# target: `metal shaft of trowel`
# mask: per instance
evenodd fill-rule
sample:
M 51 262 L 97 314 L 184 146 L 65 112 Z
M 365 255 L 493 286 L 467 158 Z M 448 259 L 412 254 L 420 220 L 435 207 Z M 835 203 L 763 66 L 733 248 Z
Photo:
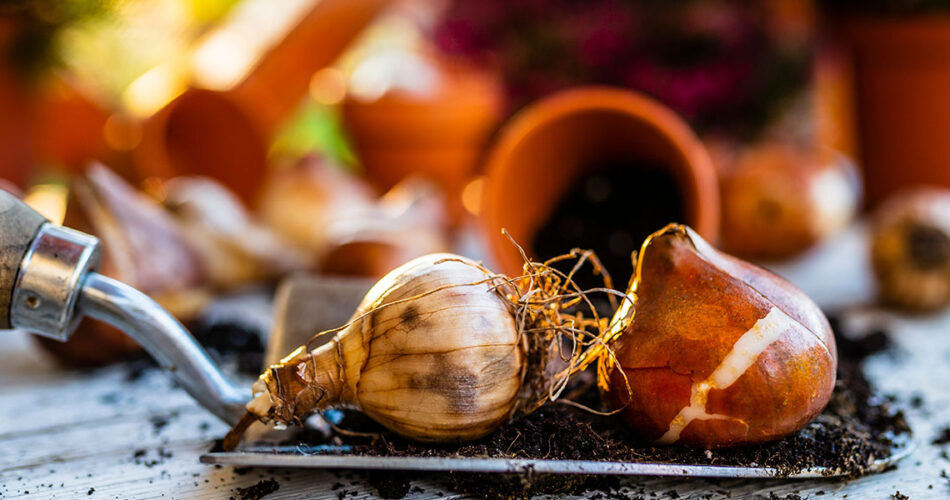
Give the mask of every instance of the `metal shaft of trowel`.
M 181 324 L 152 299 L 132 287 L 94 272 L 99 260 L 99 245 L 96 237 L 44 222 L 38 227 L 19 264 L 9 306 L 11 326 L 64 341 L 68 339 L 83 316 L 95 318 L 118 328 L 138 343 L 165 369 L 172 373 L 175 378 L 196 401 L 226 422 L 235 423 L 244 412 L 244 404 L 249 397 L 246 391 L 239 390 L 226 379 L 204 350 Z
M 245 412 L 244 405 L 249 397 L 249 392 L 237 389 L 223 375 L 205 351 L 179 322 L 146 295 L 116 280 L 91 272 L 86 276 L 77 304 L 78 313 L 103 321 L 119 329 L 132 338 L 148 352 L 161 367 L 171 372 L 177 381 L 198 403 L 223 420 L 231 424 L 236 423 Z

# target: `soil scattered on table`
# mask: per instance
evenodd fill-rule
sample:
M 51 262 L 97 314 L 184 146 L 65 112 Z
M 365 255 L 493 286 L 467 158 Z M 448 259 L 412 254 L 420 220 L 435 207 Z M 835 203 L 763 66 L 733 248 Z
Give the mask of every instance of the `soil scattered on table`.
M 164 464 L 166 460 L 173 457 L 173 452 L 167 450 L 163 447 L 158 447 L 154 454 L 154 458 L 148 458 L 149 451 L 143 448 L 134 450 L 132 456 L 132 462 L 137 465 L 142 465 L 149 468 Z
M 201 345 L 208 349 L 211 354 L 220 361 L 234 363 L 238 372 L 253 375 L 258 375 L 263 364 L 264 354 L 264 347 L 260 334 L 256 329 L 234 322 L 199 323 L 194 330 L 194 336 Z
M 145 357 L 127 362 L 124 365 L 124 381 L 131 384 L 139 381 L 149 370 L 160 369 L 151 357 Z
M 241 500 L 258 500 L 265 497 L 265 496 L 275 492 L 279 489 L 279 483 L 273 479 L 263 479 L 251 486 L 244 488 L 238 488 L 237 490 Z
M 826 315 L 834 333 L 838 354 L 842 358 L 853 363 L 859 363 L 869 356 L 873 354 L 887 350 L 893 345 L 889 335 L 883 328 L 873 328 L 861 334 L 859 338 L 853 339 L 843 334 L 845 330 L 844 325 L 840 318 L 834 315 Z
M 390 499 L 400 499 L 406 496 L 410 492 L 412 474 L 408 473 L 395 471 L 367 471 L 366 476 L 367 482 L 374 487 L 381 498 Z
M 874 404 L 867 382 L 855 369 L 855 365 L 844 364 L 831 402 L 818 418 L 799 432 L 776 442 L 754 446 L 713 450 L 639 445 L 626 429 L 608 417 L 599 417 L 565 405 L 549 405 L 499 430 L 490 436 L 474 443 L 450 446 L 423 446 L 386 433 L 375 442 L 358 443 L 358 438 L 344 438 L 345 443 L 354 445 L 353 453 L 384 456 L 447 456 L 586 460 L 774 467 L 786 476 L 810 467 L 822 466 L 854 477 L 864 474 L 875 457 L 889 456 L 892 444 L 888 434 L 909 432 L 901 413 L 893 414 L 886 403 Z M 617 478 L 573 476 L 539 476 L 527 471 L 524 475 L 506 476 L 474 474 L 451 474 L 455 488 L 463 492 L 488 497 L 530 496 L 535 493 L 570 493 L 591 489 L 614 490 L 618 484 Z M 379 430 L 358 413 L 348 413 L 341 425 L 353 424 L 362 431 Z M 596 396 L 596 390 L 591 388 L 585 397 Z
M 950 425 L 941 429 L 939 434 L 937 438 L 935 438 L 932 442 L 933 445 L 944 445 L 950 443 Z
M 172 412 L 165 415 L 154 415 L 149 418 L 149 422 L 152 424 L 153 435 L 159 435 L 170 422 L 178 417 L 178 412 Z

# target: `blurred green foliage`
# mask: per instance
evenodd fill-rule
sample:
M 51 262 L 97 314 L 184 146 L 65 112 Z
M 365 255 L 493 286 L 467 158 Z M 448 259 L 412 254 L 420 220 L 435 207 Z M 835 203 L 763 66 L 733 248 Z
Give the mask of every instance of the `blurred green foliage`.
M 338 107 L 322 105 L 311 99 L 305 99 L 296 114 L 288 120 L 286 124 L 277 135 L 271 147 L 271 156 L 299 157 L 314 152 L 320 152 L 332 160 L 351 169 L 358 169 L 358 163 L 342 128 Z
M 14 68 L 22 75 L 28 78 L 33 78 L 61 62 L 58 47 L 58 35 L 65 28 L 76 25 L 109 12 L 113 4 L 113 0 L 0 0 L 0 29 L 6 32 L 0 32 L 0 56 L 4 64 Z
M 742 140 L 755 140 L 768 126 L 800 102 L 812 79 L 814 40 L 808 33 L 784 29 L 784 23 L 762 0 L 536 0 L 520 2 L 505 0 L 453 0 L 433 36 L 438 46 L 449 53 L 497 67 L 504 78 L 512 111 L 550 93 L 576 85 L 612 85 L 630 88 L 651 95 L 674 110 L 700 132 L 727 135 Z

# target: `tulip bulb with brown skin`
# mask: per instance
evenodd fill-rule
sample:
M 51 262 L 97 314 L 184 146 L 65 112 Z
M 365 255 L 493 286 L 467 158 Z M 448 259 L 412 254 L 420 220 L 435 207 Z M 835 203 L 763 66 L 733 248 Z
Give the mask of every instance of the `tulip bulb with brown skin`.
M 923 312 L 937 310 L 950 304 L 950 191 L 933 188 L 921 188 L 900 193 L 888 200 L 876 211 L 871 228 L 871 258 L 874 272 L 879 285 L 879 293 L 886 302 L 910 310 Z
M 755 443 L 776 439 L 800 429 L 819 414 L 829 400 L 835 383 L 837 358 L 834 338 L 829 324 L 817 306 L 801 291 L 772 273 L 715 250 L 688 227 L 671 224 L 644 241 L 629 294 L 634 301 L 622 304 L 614 319 L 612 336 L 620 334 L 613 342 L 618 366 L 612 364 L 606 398 L 614 407 L 622 407 L 621 416 L 637 435 L 648 442 L 712 448 Z

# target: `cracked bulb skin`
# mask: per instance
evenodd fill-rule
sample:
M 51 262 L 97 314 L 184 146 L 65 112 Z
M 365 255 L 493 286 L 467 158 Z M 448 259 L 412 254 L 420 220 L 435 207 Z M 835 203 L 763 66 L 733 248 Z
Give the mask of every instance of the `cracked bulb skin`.
M 606 399 L 614 407 L 626 404 L 620 415 L 631 428 L 645 442 L 712 448 L 751 444 L 773 440 L 797 431 L 818 415 L 827 404 L 835 384 L 837 356 L 832 330 L 822 312 L 802 291 L 772 273 L 713 249 L 689 227 L 671 224 L 646 240 L 639 255 L 636 278 L 628 293 L 635 298 L 634 306 L 619 309 L 615 321 L 625 329 L 614 345 L 619 365 L 612 368 Z

